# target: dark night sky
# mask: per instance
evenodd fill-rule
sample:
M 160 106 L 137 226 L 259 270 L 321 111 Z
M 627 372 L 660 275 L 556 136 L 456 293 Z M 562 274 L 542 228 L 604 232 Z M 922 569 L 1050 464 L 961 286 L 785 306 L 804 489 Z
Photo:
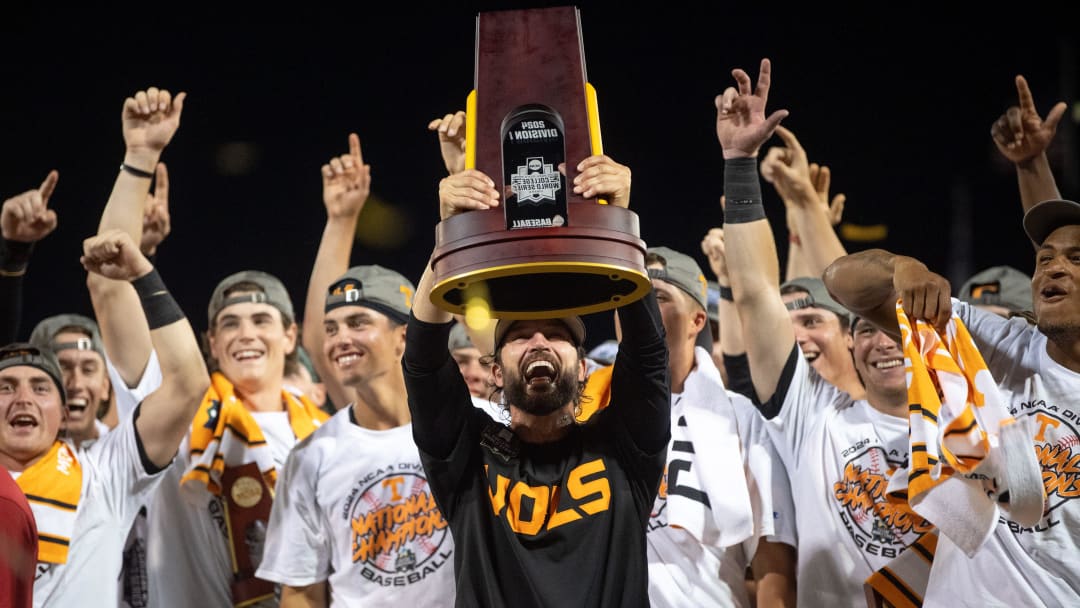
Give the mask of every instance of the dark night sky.
M 434 136 L 425 130 L 429 118 L 462 107 L 472 82 L 475 13 L 514 4 L 444 4 L 438 9 L 379 9 L 378 16 L 300 15 L 268 25 L 239 20 L 183 25 L 165 21 L 103 31 L 41 17 L 0 23 L 3 141 L 0 186 L 4 198 L 36 186 L 51 167 L 62 174 L 52 205 L 61 217 L 59 230 L 38 245 L 28 278 L 22 336 L 44 315 L 90 310 L 78 257 L 82 239 L 93 233 L 123 153 L 119 116 L 124 97 L 151 84 L 189 93 L 180 131 L 165 153 L 172 184 L 173 233 L 159 252 L 157 266 L 198 329 L 205 326 L 205 303 L 217 280 L 245 267 L 267 270 L 283 278 L 299 309 L 324 220 L 319 165 L 346 150 L 346 134 L 357 130 L 373 172 L 373 190 L 404 237 L 397 246 L 356 245 L 352 262 L 390 265 L 416 280 L 432 247 L 437 183 L 444 173 Z M 1041 114 L 1059 100 L 1076 101 L 1077 51 L 1076 35 L 1055 35 L 1055 16 L 1040 14 L 1041 38 L 1025 42 L 1025 27 L 980 29 L 972 21 L 899 13 L 880 18 L 892 5 L 778 16 L 764 10 L 679 9 L 673 6 L 613 11 L 586 3 L 580 5 L 589 78 L 598 90 L 605 151 L 635 171 L 631 207 L 641 216 L 645 241 L 689 252 L 704 263 L 698 244 L 708 227 L 720 224 L 721 154 L 714 135 L 712 97 L 730 84 L 732 66 L 755 73 L 762 55 L 774 60 L 771 106 L 792 111 L 785 124 L 799 136 L 812 160 L 832 166 L 835 190 L 848 194 L 847 222 L 889 225 L 889 238 L 874 245 L 919 257 L 958 282 L 980 267 L 1008 263 L 1030 272 L 1031 251 L 1020 228 L 1020 212 L 1012 169 L 1000 161 L 988 135 L 991 122 L 1015 99 L 1014 74 L 1027 75 Z M 1053 161 L 1064 196 L 1076 197 L 1076 122 L 1067 117 L 1060 128 Z M 221 164 L 238 148 L 255 151 L 251 166 L 236 175 L 224 173 Z M 780 204 L 766 184 L 766 201 L 776 222 Z M 950 239 L 969 231 L 971 243 Z M 851 252 L 869 246 L 847 242 Z

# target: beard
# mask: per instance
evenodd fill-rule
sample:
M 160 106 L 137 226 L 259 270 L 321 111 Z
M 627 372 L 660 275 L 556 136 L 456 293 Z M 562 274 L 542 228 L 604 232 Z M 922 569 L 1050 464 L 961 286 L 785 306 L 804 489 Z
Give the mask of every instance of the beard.
M 529 391 L 528 384 L 520 373 L 504 374 L 504 396 L 507 404 L 511 404 L 527 413 L 537 416 L 544 416 L 552 413 L 575 401 L 580 393 L 581 384 L 574 375 L 570 374 L 565 369 L 560 371 L 554 383 L 548 384 L 543 391 Z

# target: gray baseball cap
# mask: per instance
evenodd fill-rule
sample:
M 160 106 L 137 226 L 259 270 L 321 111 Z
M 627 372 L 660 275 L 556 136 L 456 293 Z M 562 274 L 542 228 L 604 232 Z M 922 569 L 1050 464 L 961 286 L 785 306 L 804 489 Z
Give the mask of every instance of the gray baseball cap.
M 56 355 L 46 346 L 27 343 L 12 343 L 0 348 L 0 370 L 20 366 L 27 366 L 39 369 L 47 374 L 57 387 L 60 394 L 62 403 L 66 405 L 66 394 L 62 375 Z
M 451 329 L 448 340 L 448 350 L 452 351 L 469 348 L 474 348 L 475 346 L 469 337 L 466 326 L 458 321 Z
M 959 292 L 959 299 L 973 305 L 992 305 L 1004 307 L 1014 312 L 1029 311 L 1033 309 L 1031 286 L 1031 277 L 1010 266 L 995 266 L 981 271 L 969 278 L 962 286 Z
M 661 269 L 650 268 L 648 272 L 651 279 L 660 279 L 672 284 L 690 295 L 703 309 L 707 311 L 707 282 L 701 268 L 695 260 L 689 256 L 666 247 L 652 247 L 647 249 L 647 253 L 657 255 L 665 268 Z
M 408 322 L 415 287 L 411 282 L 398 272 L 376 265 L 367 265 L 352 267 L 329 287 L 325 305 L 325 312 L 343 306 L 363 306 L 377 311 L 401 323 Z
M 1080 224 L 1080 204 L 1072 201 L 1059 199 L 1040 202 L 1029 209 L 1023 217 L 1023 226 L 1026 233 L 1036 246 L 1040 246 L 1051 233 L 1063 226 Z
M 31 334 L 30 343 L 48 348 L 54 353 L 69 349 L 96 351 L 104 360 L 105 350 L 97 323 L 92 318 L 77 314 L 60 314 L 43 319 L 36 325 Z M 74 330 L 86 334 L 88 337 L 60 343 L 55 341 L 55 337 L 65 330 Z
M 795 310 L 812 307 L 820 308 L 831 312 L 851 322 L 853 318 L 852 313 L 837 302 L 831 297 L 821 279 L 814 277 L 798 277 L 785 282 L 781 286 L 781 293 L 790 290 L 797 290 L 805 292 L 807 296 L 793 300 L 785 304 L 787 310 Z
M 213 292 L 208 307 L 208 326 L 213 328 L 218 314 L 226 307 L 235 304 L 248 302 L 255 303 L 266 303 L 275 307 L 290 319 L 296 319 L 290 297 L 284 285 L 277 277 L 261 271 L 253 270 L 248 270 L 232 274 L 218 283 Z M 238 295 L 234 294 L 226 297 L 226 292 L 242 283 L 250 283 L 258 287 L 260 291 Z

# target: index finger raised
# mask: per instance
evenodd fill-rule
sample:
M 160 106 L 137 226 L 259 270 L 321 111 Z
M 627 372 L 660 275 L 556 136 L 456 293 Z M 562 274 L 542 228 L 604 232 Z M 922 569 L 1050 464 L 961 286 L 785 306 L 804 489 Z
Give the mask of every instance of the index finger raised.
M 360 165 L 363 165 L 363 160 L 359 137 L 356 133 L 350 133 L 349 138 L 350 155 L 354 157 Z
M 1025 78 L 1021 75 L 1017 75 L 1015 80 L 1020 108 L 1025 111 L 1035 109 L 1034 102 L 1031 92 Z
M 42 201 L 46 204 L 54 191 L 59 177 L 57 170 L 51 170 L 48 174 L 39 188 L 39 191 Z

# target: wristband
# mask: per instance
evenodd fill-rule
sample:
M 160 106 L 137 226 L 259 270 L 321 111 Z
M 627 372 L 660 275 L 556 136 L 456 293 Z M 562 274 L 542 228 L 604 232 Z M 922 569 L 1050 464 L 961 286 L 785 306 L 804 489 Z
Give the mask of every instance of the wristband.
M 725 223 L 748 223 L 766 218 L 762 201 L 762 195 L 758 175 L 756 158 L 737 158 L 726 160 L 724 168 L 724 187 L 726 199 L 726 207 L 724 211 L 724 217 Z
M 154 177 L 154 173 L 143 170 L 124 163 L 119 166 L 121 170 L 126 172 L 137 177 L 148 179 L 152 179 Z
M 731 302 L 733 302 L 733 294 L 732 290 L 730 286 L 718 285 L 719 297 L 724 300 Z
M 154 330 L 171 324 L 185 318 L 184 313 L 166 288 L 158 272 L 154 269 L 147 274 L 136 279 L 131 282 L 139 298 L 150 330 Z

